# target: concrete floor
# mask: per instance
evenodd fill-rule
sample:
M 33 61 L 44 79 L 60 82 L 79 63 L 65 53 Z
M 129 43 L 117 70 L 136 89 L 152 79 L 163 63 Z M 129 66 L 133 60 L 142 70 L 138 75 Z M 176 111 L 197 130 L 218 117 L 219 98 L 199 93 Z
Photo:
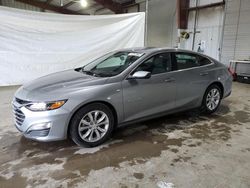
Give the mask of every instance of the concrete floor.
M 215 187 L 219 188 L 226 187 L 250 187 L 250 85 L 234 83 L 232 95 L 223 101 L 221 106 L 216 114 L 209 116 L 200 116 L 194 112 L 188 112 L 149 121 L 123 128 L 115 132 L 112 140 L 102 146 L 90 149 L 80 148 L 70 141 L 47 143 L 40 143 L 26 139 L 20 135 L 13 125 L 10 102 L 17 87 L 0 87 L 0 187 L 98 187 L 159 187 L 163 188 L 180 187 Z

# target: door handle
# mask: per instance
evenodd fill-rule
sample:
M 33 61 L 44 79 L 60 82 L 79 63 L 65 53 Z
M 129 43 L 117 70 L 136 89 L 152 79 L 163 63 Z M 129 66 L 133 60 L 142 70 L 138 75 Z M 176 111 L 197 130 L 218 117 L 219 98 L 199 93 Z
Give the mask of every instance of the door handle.
M 200 76 L 204 76 L 208 75 L 208 72 L 204 72 L 200 73 Z
M 173 78 L 168 78 L 163 81 L 169 83 L 171 82 L 174 82 L 176 80 Z

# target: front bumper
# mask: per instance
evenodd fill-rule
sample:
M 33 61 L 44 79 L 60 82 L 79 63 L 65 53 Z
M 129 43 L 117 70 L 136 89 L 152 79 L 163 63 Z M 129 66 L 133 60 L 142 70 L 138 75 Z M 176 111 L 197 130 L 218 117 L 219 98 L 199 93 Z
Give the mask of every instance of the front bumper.
M 67 124 L 70 113 L 70 112 L 66 110 L 62 107 L 58 109 L 49 111 L 34 112 L 29 110 L 14 100 L 12 103 L 13 107 L 13 111 L 15 124 L 16 128 L 27 138 L 34 140 L 47 142 L 50 141 L 63 140 L 67 138 Z

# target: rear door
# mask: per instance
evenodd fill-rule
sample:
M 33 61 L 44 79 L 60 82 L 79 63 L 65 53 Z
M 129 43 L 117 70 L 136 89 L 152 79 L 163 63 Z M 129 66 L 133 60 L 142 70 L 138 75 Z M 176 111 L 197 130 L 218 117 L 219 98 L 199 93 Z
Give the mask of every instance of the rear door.
M 135 71 L 146 71 L 151 72 L 151 78 L 147 79 L 137 79 L 129 80 L 125 79 L 122 83 L 123 90 L 124 112 L 124 121 L 129 121 L 166 111 L 173 109 L 175 106 L 175 101 L 176 89 L 175 80 L 172 76 L 172 72 L 171 53 L 160 53 L 149 58 L 140 64 L 135 70 L 131 72 L 131 76 Z
M 187 109 L 199 106 L 200 105 L 205 91 L 209 83 L 211 74 L 209 70 L 213 64 L 210 60 L 202 56 L 196 54 L 185 52 L 172 52 L 172 57 L 174 65 L 177 90 L 176 101 L 176 108 L 180 108 Z

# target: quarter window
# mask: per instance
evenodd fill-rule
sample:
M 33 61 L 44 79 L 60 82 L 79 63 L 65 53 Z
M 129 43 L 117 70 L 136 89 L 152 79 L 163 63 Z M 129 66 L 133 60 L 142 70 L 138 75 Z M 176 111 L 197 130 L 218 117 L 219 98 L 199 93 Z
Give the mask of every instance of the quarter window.
M 172 69 L 171 62 L 171 58 L 170 53 L 161 53 L 163 54 L 158 54 L 152 57 L 145 61 L 137 67 L 135 71 L 133 72 L 140 71 L 146 71 L 151 73 L 152 74 L 158 74 L 171 71 Z
M 198 57 L 198 59 L 200 66 L 208 65 L 212 63 L 211 62 L 208 58 L 200 56 L 196 56 Z
M 179 70 L 191 68 L 196 67 L 202 66 L 206 65 L 211 64 L 211 61 L 208 59 L 202 56 L 197 55 L 193 54 L 181 53 L 175 53 L 175 57 L 177 69 Z

